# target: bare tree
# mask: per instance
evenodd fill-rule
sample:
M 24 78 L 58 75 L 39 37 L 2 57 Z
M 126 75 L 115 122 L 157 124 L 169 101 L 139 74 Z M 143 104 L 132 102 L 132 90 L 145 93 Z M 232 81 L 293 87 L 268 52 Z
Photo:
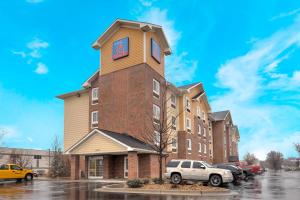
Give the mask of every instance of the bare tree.
M 70 172 L 70 164 L 68 158 L 63 155 L 61 147 L 59 140 L 57 136 L 55 136 L 52 146 L 52 150 L 53 156 L 50 167 L 49 175 L 52 177 L 64 177 L 69 176 Z
M 3 139 L 6 134 L 6 131 L 4 129 L 0 129 L 0 148 L 3 144 Z
M 296 143 L 295 145 L 294 143 L 296 151 L 298 152 L 300 158 L 300 143 Z
M 257 161 L 258 163 L 258 160 L 255 156 L 255 155 L 248 152 L 247 152 L 244 157 L 244 159 L 247 163 L 248 165 L 252 165 L 256 163 Z
M 28 155 L 26 155 L 26 153 L 24 151 L 20 150 L 21 151 L 16 151 L 16 149 L 13 149 L 10 154 L 8 162 L 11 163 L 16 164 L 23 168 L 26 168 L 31 167 L 32 163 L 32 157 Z
M 281 169 L 283 161 L 283 154 L 281 152 L 271 151 L 267 154 L 267 158 L 266 160 L 268 164 L 268 167 L 271 169 L 277 170 Z
M 154 113 L 148 113 L 147 117 L 149 118 L 149 121 L 152 121 L 150 127 L 146 127 L 146 132 L 142 136 L 142 140 L 146 143 L 150 145 L 153 150 L 158 154 L 159 170 L 159 181 L 161 185 L 163 182 L 162 178 L 163 170 L 162 172 L 163 166 L 163 159 L 168 156 L 167 151 L 169 146 L 173 143 L 174 133 L 176 133 L 176 129 L 174 127 L 174 122 L 176 122 L 181 112 L 171 115 L 171 110 L 168 106 L 168 102 L 171 101 L 171 96 L 167 98 L 167 91 L 164 87 L 159 97 L 160 103 L 160 111 L 158 119 L 155 118 Z

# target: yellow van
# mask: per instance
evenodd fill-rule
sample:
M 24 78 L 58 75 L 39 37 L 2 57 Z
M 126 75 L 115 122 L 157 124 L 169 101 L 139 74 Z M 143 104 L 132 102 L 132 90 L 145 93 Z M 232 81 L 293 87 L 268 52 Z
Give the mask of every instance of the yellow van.
M 23 179 L 27 181 L 29 181 L 33 180 L 33 174 L 32 170 L 28 169 L 23 169 L 19 166 L 15 164 L 2 164 L 4 165 L 0 165 L 0 179 L 15 179 L 19 181 Z

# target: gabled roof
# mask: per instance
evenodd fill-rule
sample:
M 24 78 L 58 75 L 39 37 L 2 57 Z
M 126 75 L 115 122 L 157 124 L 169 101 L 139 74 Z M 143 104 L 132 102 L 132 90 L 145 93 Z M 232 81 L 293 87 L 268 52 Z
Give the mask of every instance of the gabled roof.
M 91 87 L 91 82 L 96 79 L 99 75 L 99 68 L 95 73 L 86 80 L 82 85 L 82 87 L 86 88 Z
M 100 134 L 105 137 L 112 140 L 125 147 L 126 147 L 127 151 L 135 151 L 147 153 L 155 153 L 155 152 L 151 146 L 133 137 L 126 134 L 123 134 L 109 131 L 101 129 L 93 129 L 91 132 L 86 135 L 72 146 L 67 150 L 65 151 L 68 155 L 73 150 L 79 146 L 92 136 L 95 134 Z
M 225 111 L 214 112 L 210 114 L 210 115 L 214 122 L 215 121 L 220 121 L 225 120 L 227 116 L 230 112 L 229 110 L 227 110 Z
M 76 95 L 79 96 L 84 93 L 88 92 L 88 89 L 81 89 L 79 90 L 78 90 L 67 93 L 56 96 L 56 98 L 63 99 L 67 98 L 68 97 Z
M 131 28 L 135 29 L 139 29 L 145 32 L 151 31 L 151 30 L 156 32 L 160 40 L 162 47 L 163 52 L 167 55 L 171 55 L 171 49 L 163 30 L 161 26 L 145 22 L 132 21 L 130 20 L 117 19 L 98 39 L 93 43 L 92 47 L 96 49 L 100 49 L 103 44 L 121 27 Z
M 201 84 L 201 82 L 197 82 L 197 83 L 188 84 L 188 85 L 179 86 L 178 88 L 182 89 L 186 89 L 189 90 L 193 88 L 193 87 L 197 87 L 196 86 Z
M 203 91 L 199 93 L 193 97 L 192 96 L 192 100 L 196 100 L 200 98 L 204 95 L 205 95 L 205 92 Z

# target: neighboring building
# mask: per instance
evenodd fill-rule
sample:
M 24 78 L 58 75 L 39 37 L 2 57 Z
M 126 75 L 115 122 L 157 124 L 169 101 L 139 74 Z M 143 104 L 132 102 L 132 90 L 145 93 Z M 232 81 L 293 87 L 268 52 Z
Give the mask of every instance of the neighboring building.
M 166 81 L 165 76 L 164 56 L 171 54 L 170 48 L 161 26 L 140 22 L 121 20 L 117 20 L 94 42 L 93 47 L 100 50 L 100 69 L 84 82 L 83 89 L 58 96 L 59 98 L 64 100 L 64 153 L 71 155 L 71 179 L 86 178 L 145 178 L 158 176 L 158 155 L 144 139 L 145 134 L 151 133 L 156 137 L 153 125 L 162 118 L 163 111 L 167 110 L 167 120 L 172 123 L 172 144 L 167 148 L 168 159 L 175 158 L 181 158 L 200 159 L 212 163 L 214 155 L 214 142 L 212 126 L 209 120 L 210 107 L 202 84 L 198 83 L 177 87 Z
M 230 111 L 221 111 L 219 112 L 215 112 L 210 114 L 210 118 L 212 125 L 213 138 L 214 138 L 213 142 L 214 154 L 214 163 L 219 163 L 234 162 L 239 160 L 238 153 L 238 144 L 240 136 L 239 135 L 238 126 L 234 125 L 231 117 Z
M 25 149 L 15 148 L 0 147 L 0 164 L 13 163 L 15 164 L 26 165 L 22 167 L 24 167 L 36 170 L 37 171 L 41 174 L 47 174 L 49 170 L 50 165 L 52 158 L 52 153 L 46 150 Z

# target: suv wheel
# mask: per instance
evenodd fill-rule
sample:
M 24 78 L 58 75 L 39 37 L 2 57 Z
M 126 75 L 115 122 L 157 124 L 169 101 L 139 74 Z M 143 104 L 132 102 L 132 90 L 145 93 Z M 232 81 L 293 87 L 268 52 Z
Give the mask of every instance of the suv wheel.
M 220 175 L 219 175 L 213 174 L 215 175 L 211 175 L 209 181 L 212 186 L 217 187 L 221 185 L 222 183 L 222 179 Z
M 27 181 L 31 181 L 33 179 L 33 175 L 31 174 L 26 174 L 25 179 Z
M 180 184 L 182 180 L 182 178 L 180 174 L 176 173 L 172 174 L 171 178 L 171 182 L 174 184 Z

